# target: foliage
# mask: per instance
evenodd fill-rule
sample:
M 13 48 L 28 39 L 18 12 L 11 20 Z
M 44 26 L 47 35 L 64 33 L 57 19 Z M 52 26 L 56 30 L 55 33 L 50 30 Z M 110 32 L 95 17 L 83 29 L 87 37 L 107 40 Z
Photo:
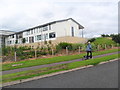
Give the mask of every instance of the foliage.
M 28 67 L 40 65 L 48 64 L 55 63 L 59 62 L 72 60 L 81 58 L 87 53 L 81 53 L 83 54 L 78 55 L 80 54 L 75 55 L 61 56 L 49 58 L 44 58 L 40 59 L 30 60 L 28 62 L 28 60 L 16 62 L 5 64 L 1 65 L 3 66 L 2 70 L 5 71 L 6 70 L 10 70 L 19 68 Z M 93 52 L 93 56 L 98 55 L 100 55 L 104 54 L 119 51 L 116 49 L 111 50 L 101 51 Z M 25 64 L 24 65 L 16 67 L 12 67 L 13 64 L 20 64 L 21 63 Z
M 18 44 L 18 40 L 17 41 L 16 39 L 15 44 Z
M 101 34 L 102 37 L 110 37 L 110 35 L 106 34 Z
M 62 42 L 60 43 L 56 46 L 62 49 L 66 49 L 67 46 L 70 51 L 72 48 L 72 44 L 70 43 Z
M 26 41 L 26 39 L 24 38 L 22 38 L 22 43 L 25 43 Z
M 115 44 L 115 43 L 112 39 L 106 38 L 101 38 L 103 37 L 99 38 L 96 38 L 96 39 L 93 43 L 97 45 L 100 44 L 98 45 L 103 44 L 107 44 L 108 45 Z
M 87 41 L 89 42 L 93 42 L 97 39 L 94 38 L 92 38 Z
M 116 35 L 112 35 L 112 40 L 116 41 L 115 42 L 120 44 L 120 34 Z

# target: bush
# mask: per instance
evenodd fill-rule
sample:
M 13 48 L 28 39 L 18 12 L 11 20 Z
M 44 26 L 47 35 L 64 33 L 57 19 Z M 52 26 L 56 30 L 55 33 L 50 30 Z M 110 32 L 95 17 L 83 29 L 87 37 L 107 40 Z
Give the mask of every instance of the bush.
M 92 38 L 87 41 L 89 42 L 93 42 L 97 39 L 94 38 Z
M 70 51 L 72 48 L 72 44 L 70 43 L 63 42 L 61 43 L 60 43 L 56 46 L 59 47 L 61 49 L 66 49 L 67 46 Z
M 72 50 L 74 51 L 79 49 L 79 46 L 81 50 L 83 46 L 83 44 L 72 44 Z

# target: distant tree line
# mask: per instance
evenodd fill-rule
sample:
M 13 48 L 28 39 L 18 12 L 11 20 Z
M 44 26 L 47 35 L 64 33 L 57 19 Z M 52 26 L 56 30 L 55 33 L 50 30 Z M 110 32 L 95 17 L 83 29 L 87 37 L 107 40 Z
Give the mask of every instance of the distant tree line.
M 120 34 L 109 34 L 111 35 L 105 34 L 101 34 L 101 37 L 111 37 L 114 42 L 115 40 L 115 42 L 120 44 Z

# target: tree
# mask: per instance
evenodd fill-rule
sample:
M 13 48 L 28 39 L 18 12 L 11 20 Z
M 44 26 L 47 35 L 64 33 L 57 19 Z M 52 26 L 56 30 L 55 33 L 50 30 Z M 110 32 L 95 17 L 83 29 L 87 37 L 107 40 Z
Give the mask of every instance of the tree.
M 120 44 L 120 34 L 116 34 L 118 35 L 113 35 L 112 38 L 112 40 L 116 41 L 115 42 Z
M 105 36 L 106 37 L 110 37 L 107 33 Z
M 22 43 L 25 43 L 26 41 L 26 39 L 24 38 L 22 38 Z
M 92 38 L 87 41 L 89 42 L 93 42 L 97 39 L 94 38 Z
M 101 34 L 102 37 L 105 37 L 105 34 Z
M 16 45 L 18 42 L 18 40 L 16 40 L 15 43 Z

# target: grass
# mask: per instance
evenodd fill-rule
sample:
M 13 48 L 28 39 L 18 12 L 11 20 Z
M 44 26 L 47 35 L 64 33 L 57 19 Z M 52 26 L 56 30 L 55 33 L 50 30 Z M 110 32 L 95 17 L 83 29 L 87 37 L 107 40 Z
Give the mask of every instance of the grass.
M 7 64 L 3 64 L 2 67 L 2 71 L 10 70 L 20 68 L 28 67 L 40 65 L 49 64 L 59 62 L 72 60 L 81 58 L 87 53 L 83 53 L 81 54 L 73 55 L 61 56 L 50 58 L 39 59 L 33 60 L 29 60 L 16 62 Z M 111 49 L 113 50 L 109 50 L 101 51 L 93 52 L 93 56 L 104 54 L 118 51 L 118 49 Z M 21 63 L 24 65 L 14 67 L 11 65 L 16 64 L 21 64 Z
M 105 38 L 101 37 L 99 38 L 95 38 L 97 39 L 93 42 L 96 44 L 105 44 L 110 45 L 111 44 L 115 44 L 115 42 L 111 39 L 106 38 L 104 37 Z
M 101 62 L 106 61 L 112 60 L 113 59 L 118 58 L 118 54 L 113 54 L 115 55 L 111 55 L 98 58 L 87 60 L 75 62 L 72 63 L 62 64 L 54 66 L 42 68 L 34 70 L 25 71 L 9 74 L 0 76 L 2 79 L 2 83 L 13 81 L 18 80 L 25 79 L 33 77 L 47 74 L 56 72 L 61 71 L 67 70 L 79 67 L 90 65 L 96 65 Z

